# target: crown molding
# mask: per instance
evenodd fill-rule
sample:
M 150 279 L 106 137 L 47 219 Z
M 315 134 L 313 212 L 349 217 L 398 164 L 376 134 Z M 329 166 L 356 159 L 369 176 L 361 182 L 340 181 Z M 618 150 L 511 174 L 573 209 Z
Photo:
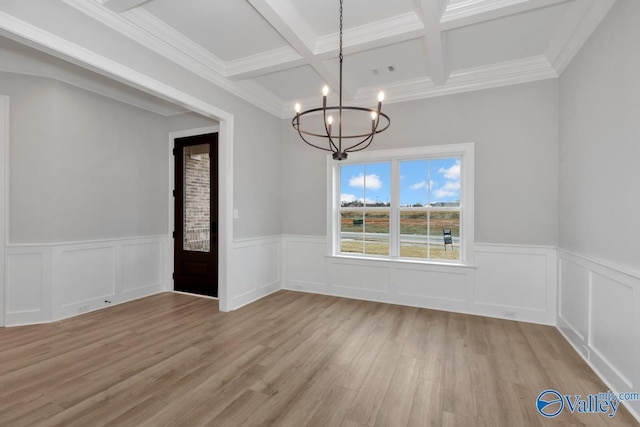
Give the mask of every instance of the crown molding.
M 244 91 L 251 99 L 255 100 L 254 105 L 267 111 L 277 117 L 281 117 L 284 103 L 286 102 L 262 86 L 252 80 L 243 80 L 235 82 L 236 85 Z
M 433 91 L 435 96 L 446 95 L 452 93 L 458 93 L 466 91 L 472 91 L 503 86 L 521 84 L 541 80 L 558 78 L 558 76 L 545 55 L 541 55 L 484 66 L 461 70 L 452 73 L 446 85 Z
M 486 13 L 516 5 L 528 2 L 530 0 L 466 0 L 447 5 L 441 19 L 441 23 L 446 23 L 471 17 L 475 15 Z
M 101 22 L 116 31 L 126 36 L 175 63 L 209 81 L 217 86 L 242 99 L 274 115 L 279 115 L 281 111 L 281 105 L 274 109 L 277 99 L 267 103 L 263 97 L 254 98 L 254 93 L 245 90 L 237 84 L 224 77 L 216 68 L 212 68 L 211 55 L 207 58 L 201 56 L 197 59 L 193 57 L 189 53 L 198 56 L 197 51 L 202 48 L 194 47 L 194 43 L 189 42 L 192 46 L 188 49 L 189 54 L 178 46 L 172 45 L 171 41 L 176 42 L 176 38 L 169 40 L 164 39 L 161 34 L 155 34 L 137 27 L 135 23 L 123 17 L 126 16 L 139 17 L 140 13 L 132 11 L 119 15 L 90 0 L 61 0 L 65 3 L 79 10 L 92 18 Z M 151 19 L 145 22 L 150 26 Z
M 524 83 L 541 80 L 557 78 L 557 74 L 545 56 L 535 56 L 533 57 L 456 71 L 452 73 L 446 83 L 437 87 L 429 77 L 421 77 L 389 85 L 384 88 L 385 96 L 385 104 L 397 103 L 480 90 Z M 349 105 L 362 107 L 375 106 L 377 101 L 377 95 L 380 89 L 379 85 L 362 88 L 357 92 L 354 100 L 348 101 Z M 302 99 L 299 103 L 307 108 L 313 108 L 320 107 L 319 97 Z M 280 115 L 282 119 L 293 117 L 294 102 L 287 102 L 284 106 Z
M 385 87 L 385 103 L 395 103 L 455 94 L 529 82 L 554 78 L 558 77 L 545 56 L 535 56 L 535 57 L 461 70 L 452 73 L 446 83 L 437 87 L 429 77 L 423 77 L 402 82 Z M 380 87 L 370 87 L 359 90 L 356 96 L 355 105 L 360 106 L 372 103 Z
M 570 1 L 571 0 L 469 0 L 448 5 L 440 20 L 442 30 L 450 30 L 470 25 L 492 19 L 496 19 L 528 11 L 542 8 Z
M 550 60 L 557 74 L 561 75 L 566 68 L 591 35 L 596 28 L 608 13 L 612 6 L 615 4 L 616 0 L 583 0 L 575 4 L 575 9 L 567 18 L 557 37 L 547 51 L 547 56 Z
M 349 29 L 344 29 L 344 49 L 352 53 L 369 47 L 377 41 L 384 40 L 384 45 L 386 45 L 400 41 L 419 37 L 423 35 L 424 25 L 416 13 L 410 12 L 392 17 Z M 317 38 L 313 52 L 316 55 L 324 55 L 336 52 L 339 44 L 339 36 L 337 32 L 322 36 Z

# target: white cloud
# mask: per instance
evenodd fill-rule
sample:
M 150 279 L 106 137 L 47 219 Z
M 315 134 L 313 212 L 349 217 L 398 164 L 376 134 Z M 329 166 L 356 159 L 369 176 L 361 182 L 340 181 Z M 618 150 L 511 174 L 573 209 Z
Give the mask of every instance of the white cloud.
M 434 187 L 435 183 L 433 180 L 430 180 L 428 184 L 426 181 L 422 181 L 418 183 L 413 184 L 408 187 L 412 190 L 416 190 L 432 188 Z
M 458 197 L 460 188 L 460 180 L 456 181 L 447 181 L 444 186 L 434 191 L 434 195 L 436 199 L 439 199 L 453 197 Z
M 423 188 L 427 189 L 427 185 L 426 181 L 421 181 L 421 182 L 413 184 L 409 187 L 412 190 L 418 190 Z
M 342 193 L 340 197 L 341 204 L 342 203 L 350 203 L 355 201 L 356 200 L 356 196 L 352 194 Z
M 366 186 L 366 189 L 373 190 L 379 190 L 383 184 L 378 175 L 373 174 L 367 175 L 360 174 L 360 175 L 350 178 L 349 183 L 350 187 L 362 188 Z
M 440 168 L 438 172 L 441 174 L 443 174 L 446 179 L 450 180 L 455 181 L 460 179 L 460 162 L 458 159 L 455 164 L 448 168 Z

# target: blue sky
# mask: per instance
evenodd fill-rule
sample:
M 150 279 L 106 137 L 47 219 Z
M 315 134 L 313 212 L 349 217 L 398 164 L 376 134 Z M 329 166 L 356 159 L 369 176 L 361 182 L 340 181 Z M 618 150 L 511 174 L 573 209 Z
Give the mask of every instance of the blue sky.
M 448 158 L 444 159 L 400 161 L 400 206 L 412 205 L 418 203 L 425 205 L 430 202 L 448 202 L 460 200 L 460 162 L 458 158 Z M 390 199 L 391 182 L 390 175 L 390 162 L 381 163 L 355 164 L 341 165 L 341 201 L 365 200 L 370 203 L 377 202 L 389 203 Z

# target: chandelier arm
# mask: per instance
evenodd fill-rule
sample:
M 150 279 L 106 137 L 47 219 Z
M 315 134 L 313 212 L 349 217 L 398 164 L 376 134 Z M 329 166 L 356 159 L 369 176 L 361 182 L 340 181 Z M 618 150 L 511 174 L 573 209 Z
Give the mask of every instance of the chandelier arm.
M 331 151 L 334 152 L 339 152 L 339 150 L 338 148 L 333 141 L 334 140 L 330 137 L 332 136 L 328 136 L 328 139 L 331 147 L 332 147 Z
M 369 147 L 369 146 L 373 141 L 374 138 L 373 137 L 374 135 L 372 134 L 370 141 L 365 145 L 364 146 L 357 149 L 353 149 L 355 146 L 344 151 L 346 152 L 356 152 L 361 151 Z
M 326 112 L 326 105 L 324 101 L 323 102 L 323 109 L 322 107 L 323 115 L 323 121 L 325 129 L 326 134 L 326 138 L 328 138 L 330 145 L 334 148 L 330 150 L 334 152 L 339 151 L 339 149 L 338 148 L 333 141 L 331 137 L 331 133 L 327 125 Z
M 300 137 L 305 143 L 315 148 L 326 151 L 330 152 L 334 152 L 333 150 L 326 148 L 318 146 L 306 140 L 301 132 L 297 128 Z
M 344 150 L 346 152 L 359 151 L 365 148 L 370 145 L 375 133 L 371 133 L 365 138 L 361 141 L 356 144 L 353 145 Z M 355 148 L 360 146 L 366 143 L 365 147 L 357 149 L 355 149 Z

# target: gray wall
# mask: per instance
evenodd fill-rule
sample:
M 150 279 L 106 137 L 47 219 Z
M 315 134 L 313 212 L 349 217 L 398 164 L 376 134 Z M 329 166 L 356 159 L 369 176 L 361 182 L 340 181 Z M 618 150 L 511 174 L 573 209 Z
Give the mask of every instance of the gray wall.
M 281 129 L 280 124 L 281 120 L 235 97 L 225 104 L 225 108 L 230 108 L 234 115 L 234 174 L 233 178 L 234 192 L 234 207 L 238 210 L 239 218 L 234 221 L 234 239 L 281 235 L 280 215 L 281 211 L 281 190 L 280 186 L 282 169 Z
M 0 92 L 10 96 L 11 117 L 10 166 L 10 242 L 14 244 L 25 243 L 47 243 L 166 234 L 168 227 L 168 160 L 167 125 L 164 117 L 49 79 L 0 73 Z
M 169 131 L 171 132 L 194 129 L 218 125 L 220 123 L 216 121 L 193 112 L 187 112 L 179 114 L 171 115 L 166 118 Z
M 0 93 L 10 96 L 11 109 L 10 212 L 10 243 L 46 243 L 167 234 L 168 226 L 168 132 L 210 126 L 218 122 L 193 113 L 164 117 L 51 79 L 0 72 Z M 243 101 L 232 98 L 235 104 L 234 185 L 234 203 L 241 215 L 234 223 L 234 238 L 241 238 L 280 235 L 280 160 L 279 145 L 280 121 Z
M 557 221 L 558 197 L 557 186 L 558 172 L 558 81 L 549 80 L 540 82 L 405 103 L 391 104 L 383 107 L 392 120 L 391 128 L 377 138 L 369 150 L 471 142 L 475 142 L 475 233 L 477 242 L 540 245 L 556 245 L 558 228 Z M 282 124 L 284 138 L 282 187 L 283 193 L 282 230 L 284 234 L 326 235 L 326 155 L 305 145 L 291 129 L 290 120 L 284 120 Z
M 640 2 L 633 0 L 622 0 L 617 2 L 607 16 L 560 78 L 561 117 L 560 148 L 560 165 L 559 246 L 580 255 L 611 262 L 616 265 L 638 269 L 640 257 L 640 200 L 637 189 L 640 178 L 640 169 L 637 164 L 640 154 L 640 80 L 640 56 L 637 51 L 640 38 Z

